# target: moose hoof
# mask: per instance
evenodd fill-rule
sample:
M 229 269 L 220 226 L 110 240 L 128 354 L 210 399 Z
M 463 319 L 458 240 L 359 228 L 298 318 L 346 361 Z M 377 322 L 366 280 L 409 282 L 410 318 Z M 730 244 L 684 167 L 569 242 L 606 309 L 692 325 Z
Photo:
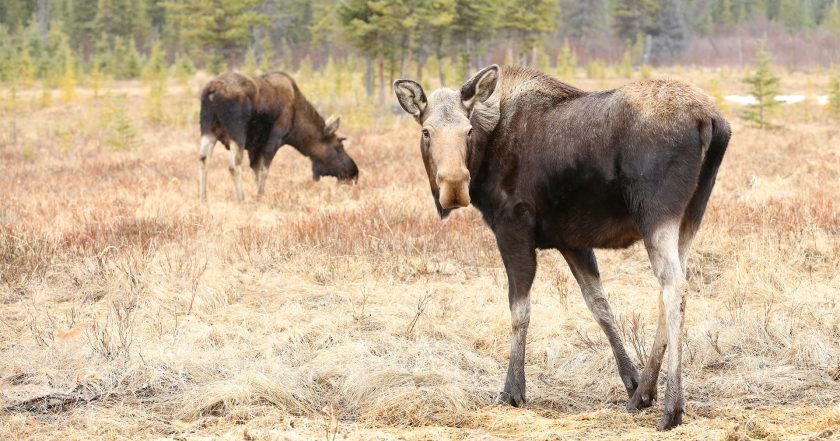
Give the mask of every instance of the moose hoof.
M 669 430 L 681 424 L 682 422 L 683 410 L 684 409 L 680 408 L 672 411 L 666 410 L 663 415 L 657 427 L 657 430 L 662 431 Z
M 515 407 L 522 407 L 525 403 L 525 399 L 521 395 L 515 396 L 507 392 L 502 391 L 497 394 L 493 399 L 493 403 L 500 404 L 509 405 Z
M 656 393 L 644 393 L 639 389 L 637 388 L 627 404 L 625 408 L 629 411 L 636 411 L 651 407 L 653 403 L 656 399 Z

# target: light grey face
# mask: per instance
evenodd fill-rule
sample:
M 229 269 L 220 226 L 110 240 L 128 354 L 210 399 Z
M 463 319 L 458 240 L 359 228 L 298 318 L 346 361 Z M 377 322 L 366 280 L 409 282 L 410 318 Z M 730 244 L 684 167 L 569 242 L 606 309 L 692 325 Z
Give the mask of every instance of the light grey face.
M 429 95 L 428 100 L 420 84 L 410 80 L 399 80 L 394 83 L 395 92 L 402 107 L 409 113 L 413 115 L 421 127 L 421 149 L 431 188 L 441 214 L 446 210 L 468 206 L 470 202 L 469 187 L 470 181 L 468 145 L 474 129 L 470 123 L 470 114 L 476 101 L 484 101 L 493 93 L 498 75 L 498 66 L 494 65 L 481 71 L 458 90 L 445 88 L 437 89 Z
M 461 101 L 459 92 L 451 89 L 438 89 L 430 95 L 427 110 L 421 117 L 421 151 L 429 174 L 430 184 L 438 189 L 438 201 L 443 209 L 448 209 L 468 206 L 470 202 L 469 190 L 470 174 L 467 168 L 467 146 L 472 130 L 468 116 L 468 111 Z

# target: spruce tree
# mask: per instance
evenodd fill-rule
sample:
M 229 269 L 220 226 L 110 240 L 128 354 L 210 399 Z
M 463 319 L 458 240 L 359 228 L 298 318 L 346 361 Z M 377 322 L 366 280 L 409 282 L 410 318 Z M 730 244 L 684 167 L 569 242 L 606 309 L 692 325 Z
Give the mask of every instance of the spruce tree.
M 561 80 L 571 81 L 573 79 L 578 63 L 576 55 L 574 51 L 569 44 L 568 40 L 564 40 L 564 43 L 556 58 L 557 74 Z
M 61 100 L 66 103 L 67 103 L 75 99 L 76 95 L 76 84 L 77 86 L 76 73 L 75 58 L 70 48 L 65 46 L 64 63 L 65 65 L 63 74 L 60 81 L 61 93 Z
M 24 87 L 29 87 L 33 85 L 37 75 L 36 67 L 31 57 L 28 45 L 24 43 L 21 45 L 17 61 L 19 68 L 20 79 Z
M 218 72 L 223 70 L 242 53 L 251 41 L 251 28 L 256 25 L 268 24 L 268 18 L 257 11 L 257 7 L 264 3 L 264 0 L 229 0 L 225 1 L 185 0 L 181 2 L 168 2 L 163 5 L 169 12 L 168 16 L 177 21 L 181 28 L 180 32 L 185 42 L 205 56 L 205 61 L 210 70 Z
M 778 95 L 780 79 L 774 72 L 772 58 L 766 50 L 764 41 L 758 47 L 756 56 L 755 71 L 742 79 L 742 81 L 750 86 L 750 93 L 755 98 L 756 103 L 748 106 L 742 113 L 742 117 L 746 120 L 756 125 L 760 128 L 765 128 L 773 126 L 768 122 L 769 112 L 779 106 L 779 102 L 774 99 Z
M 684 18 L 683 4 L 682 0 L 662 0 L 656 20 L 655 26 L 658 35 L 654 38 L 651 53 L 659 61 L 670 61 L 674 60 L 684 53 L 690 42 L 690 33 Z
M 840 38 L 840 6 L 836 1 L 828 5 L 822 22 L 822 26 L 836 37 Z
M 155 41 L 152 46 L 146 66 L 143 72 L 143 76 L 149 87 L 149 93 L 147 99 L 147 110 L 146 115 L 149 120 L 159 123 L 165 121 L 165 115 L 163 103 L 168 70 L 167 69 L 165 57 L 159 41 Z
M 90 85 L 95 99 L 100 99 L 100 94 L 104 80 L 104 75 L 102 71 L 102 63 L 99 57 L 95 55 L 91 63 L 90 76 Z
M 523 64 L 529 64 L 535 62 L 530 55 L 539 43 L 539 39 L 543 34 L 555 31 L 557 24 L 554 18 L 557 12 L 557 5 L 555 1 L 547 0 L 513 0 L 502 3 L 501 16 L 505 18 L 499 22 L 499 28 L 507 32 L 516 43 L 517 57 Z
M 256 75 L 258 68 L 255 49 L 251 46 L 246 53 L 244 62 L 242 68 L 243 72 L 249 75 Z
M 654 25 L 655 19 L 659 15 L 660 5 L 660 0 L 614 0 L 612 13 L 613 17 L 613 25 L 616 35 L 625 41 L 628 40 L 635 42 L 638 37 L 655 33 Z

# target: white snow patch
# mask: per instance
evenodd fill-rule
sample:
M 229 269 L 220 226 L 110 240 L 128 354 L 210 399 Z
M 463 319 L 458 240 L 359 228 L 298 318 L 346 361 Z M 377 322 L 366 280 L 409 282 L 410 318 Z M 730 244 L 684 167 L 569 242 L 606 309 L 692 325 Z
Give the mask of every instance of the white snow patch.
M 753 105 L 757 104 L 756 98 L 750 95 L 743 96 L 739 95 L 728 95 L 724 97 L 725 101 L 743 105 Z M 779 95 L 774 98 L 774 100 L 784 104 L 793 104 L 805 102 L 808 98 L 803 95 Z M 828 96 L 818 96 L 816 99 L 816 105 L 826 105 L 828 102 Z

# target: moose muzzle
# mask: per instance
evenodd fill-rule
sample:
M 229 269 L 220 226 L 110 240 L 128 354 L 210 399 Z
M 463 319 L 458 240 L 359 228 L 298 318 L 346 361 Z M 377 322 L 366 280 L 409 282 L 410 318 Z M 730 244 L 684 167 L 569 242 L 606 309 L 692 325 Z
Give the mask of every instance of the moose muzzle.
M 469 206 L 470 202 L 469 188 L 470 176 L 468 169 L 462 167 L 460 170 L 445 172 L 439 172 L 436 179 L 439 190 L 439 202 L 443 209 L 447 209 L 463 207 Z

